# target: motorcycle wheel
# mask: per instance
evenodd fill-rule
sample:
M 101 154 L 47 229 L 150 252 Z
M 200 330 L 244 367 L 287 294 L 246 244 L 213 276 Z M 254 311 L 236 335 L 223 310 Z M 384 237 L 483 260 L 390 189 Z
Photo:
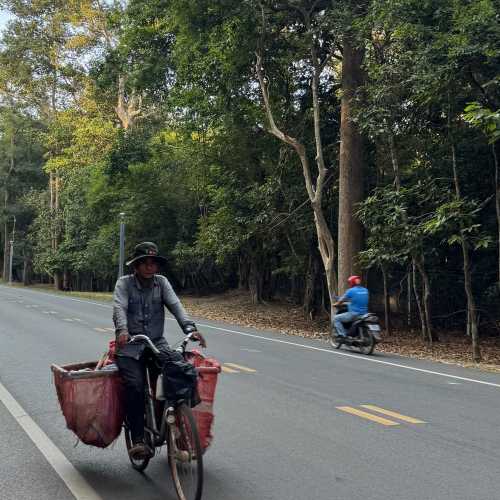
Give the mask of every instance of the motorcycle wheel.
M 335 349 L 340 349 L 340 348 L 342 344 L 340 341 L 336 339 L 336 336 L 334 332 L 330 332 L 329 341 L 331 346 Z
M 360 345 L 359 350 L 362 354 L 369 355 L 373 354 L 376 342 L 374 337 L 367 329 L 362 327 L 359 330 L 362 340 Z

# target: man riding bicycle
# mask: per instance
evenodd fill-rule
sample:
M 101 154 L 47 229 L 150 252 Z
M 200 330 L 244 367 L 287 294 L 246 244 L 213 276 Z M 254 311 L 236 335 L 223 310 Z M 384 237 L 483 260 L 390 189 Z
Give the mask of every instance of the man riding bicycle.
M 349 311 L 335 315 L 332 322 L 338 337 L 346 337 L 346 331 L 343 323 L 352 323 L 354 320 L 368 312 L 369 292 L 365 287 L 361 286 L 361 278 L 358 276 L 352 276 L 347 279 L 350 287 L 338 301 L 333 304 L 336 308 L 337 307 L 347 302 Z
M 205 339 L 197 330 L 195 323 L 190 319 L 166 277 L 158 274 L 161 265 L 166 263 L 166 259 L 158 254 L 158 247 L 153 242 L 142 242 L 135 247 L 133 258 L 125 264 L 133 267 L 134 273 L 120 278 L 116 283 L 113 298 L 113 319 L 115 326 L 117 345 L 116 361 L 125 387 L 125 402 L 127 422 L 130 428 L 133 445 L 129 452 L 133 456 L 139 457 L 146 456 L 152 452 L 144 443 L 144 405 L 145 367 L 148 360 L 145 345 L 128 343 L 131 336 L 139 334 L 147 335 L 167 359 L 170 351 L 164 336 L 165 306 L 172 313 L 185 334 L 193 333 L 192 339 L 199 341 L 201 347 L 206 347 Z

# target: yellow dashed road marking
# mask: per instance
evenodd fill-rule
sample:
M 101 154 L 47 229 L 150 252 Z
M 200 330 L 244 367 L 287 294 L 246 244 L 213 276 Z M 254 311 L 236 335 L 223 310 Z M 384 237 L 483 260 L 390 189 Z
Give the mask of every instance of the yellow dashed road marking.
M 225 366 L 228 366 L 235 369 L 250 373 L 256 373 L 256 370 L 240 365 L 233 363 L 225 363 Z
M 73 322 L 74 320 L 70 318 L 64 318 L 63 321 L 69 322 Z
M 365 419 L 370 420 L 385 426 L 396 426 L 400 425 L 399 423 L 386 419 L 352 407 L 346 406 L 337 407 L 338 410 L 351 414 L 358 416 Z
M 94 328 L 94 330 L 99 332 L 102 333 L 107 333 L 107 331 L 106 330 L 102 328 L 96 328 L 98 327 Z
M 222 372 L 227 373 L 238 373 L 238 371 L 228 367 L 224 365 L 222 365 L 221 368 Z
M 390 417 L 410 423 L 415 424 L 422 424 L 427 422 L 415 418 L 400 414 L 396 412 L 379 407 L 374 405 L 369 404 L 365 404 L 360 407 L 377 412 Z
M 111 332 L 113 332 L 114 334 L 115 330 L 114 328 L 104 328 L 104 330 Z

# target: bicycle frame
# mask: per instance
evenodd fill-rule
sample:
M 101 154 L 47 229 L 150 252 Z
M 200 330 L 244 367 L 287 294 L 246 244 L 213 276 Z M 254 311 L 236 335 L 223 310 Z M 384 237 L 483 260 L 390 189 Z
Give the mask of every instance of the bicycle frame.
M 135 457 L 129 453 L 129 458 L 134 468 L 140 472 L 144 471 L 157 449 L 166 444 L 168 452 L 168 464 L 178 498 L 182 500 L 201 500 L 203 488 L 203 453 L 197 428 L 190 406 L 184 401 L 179 401 L 170 407 L 167 400 L 157 399 L 156 394 L 153 389 L 151 365 L 146 362 L 145 371 L 145 386 L 144 390 L 145 402 L 144 409 L 145 413 L 144 438 L 145 444 L 150 448 L 151 453 L 145 456 Z M 137 335 L 130 340 L 143 341 L 155 355 L 159 356 L 160 352 L 147 336 Z M 187 343 L 191 340 L 193 334 L 189 334 L 184 339 L 179 347 L 175 350 L 185 356 Z M 130 451 L 132 444 L 130 430 L 126 428 L 125 437 L 127 448 Z M 163 403 L 161 407 L 155 407 L 158 402 Z M 161 421 L 158 414 L 161 408 Z M 163 382 L 158 380 L 157 384 Z
M 151 444 L 155 447 L 161 446 L 165 443 L 167 435 L 167 424 L 174 424 L 174 419 L 173 414 L 175 409 L 172 407 L 165 408 L 167 402 L 163 401 L 164 405 L 162 412 L 161 426 L 158 429 L 155 407 L 155 402 L 158 401 L 153 393 L 151 378 L 150 368 L 146 365 L 145 373 L 146 377 L 145 390 L 145 408 L 146 414 L 145 431 L 150 437 Z M 150 338 L 144 335 L 136 335 L 131 338 L 130 342 L 139 341 L 145 342 L 151 351 L 157 356 L 160 352 L 153 343 Z M 180 346 L 176 350 L 184 354 L 187 344 L 191 340 L 192 334 L 188 334 L 183 340 Z M 169 419 L 170 414 L 172 414 L 172 420 Z

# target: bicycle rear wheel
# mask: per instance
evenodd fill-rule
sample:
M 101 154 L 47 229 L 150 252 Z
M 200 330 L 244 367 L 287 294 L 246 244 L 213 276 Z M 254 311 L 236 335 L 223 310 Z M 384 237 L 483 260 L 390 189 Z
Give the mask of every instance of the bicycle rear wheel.
M 200 500 L 202 495 L 203 479 L 203 467 L 202 450 L 199 436 L 195 420 L 191 410 L 184 402 L 175 409 L 175 423 L 168 425 L 168 461 L 173 481 L 179 500 Z

